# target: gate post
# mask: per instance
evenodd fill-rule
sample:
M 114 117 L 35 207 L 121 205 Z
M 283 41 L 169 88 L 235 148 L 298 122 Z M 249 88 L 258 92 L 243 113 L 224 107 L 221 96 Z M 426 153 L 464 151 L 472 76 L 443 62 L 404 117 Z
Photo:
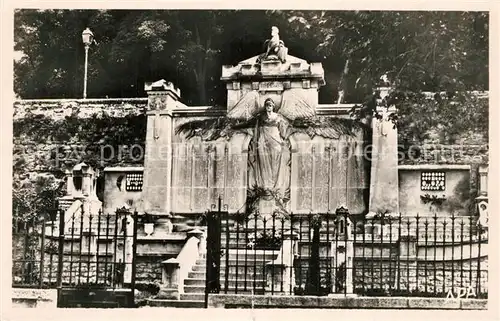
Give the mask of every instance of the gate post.
M 63 253 L 64 248 L 65 234 L 65 210 L 59 209 L 59 226 L 58 249 L 58 256 L 57 279 L 57 307 L 60 307 L 60 303 L 62 299 L 62 283 L 63 265 L 64 261 L 63 259 L 64 251 Z
M 123 228 L 124 246 L 124 250 L 123 248 L 125 258 L 124 261 L 124 273 L 123 280 L 124 284 L 132 283 L 132 269 L 133 261 L 134 253 L 133 255 L 134 241 L 134 220 L 131 213 L 125 212 L 125 216 L 123 220 L 124 225 Z
M 305 289 L 305 293 L 308 295 L 320 295 L 321 291 L 321 282 L 320 259 L 320 238 L 321 216 L 315 216 L 313 217 L 309 216 L 309 230 L 313 232 L 310 254 L 307 277 L 307 281 Z
M 205 308 L 208 308 L 208 297 L 209 293 L 219 293 L 220 289 L 220 271 L 221 247 L 221 216 L 224 214 L 228 215 L 228 212 L 221 212 L 221 200 L 219 197 L 219 205 L 217 211 L 207 211 L 207 231 L 206 254 L 206 274 L 205 297 Z
M 133 228 L 132 259 L 132 272 L 131 279 L 132 303 L 135 308 L 135 294 L 136 272 L 136 262 L 137 246 L 137 242 L 138 220 L 138 212 L 134 210 L 133 217 L 133 224 L 134 224 Z
M 58 249 L 58 260 L 57 281 L 57 287 L 59 291 L 62 287 L 62 283 L 63 263 L 63 255 L 65 236 L 65 219 L 64 210 L 59 210 L 59 228 Z

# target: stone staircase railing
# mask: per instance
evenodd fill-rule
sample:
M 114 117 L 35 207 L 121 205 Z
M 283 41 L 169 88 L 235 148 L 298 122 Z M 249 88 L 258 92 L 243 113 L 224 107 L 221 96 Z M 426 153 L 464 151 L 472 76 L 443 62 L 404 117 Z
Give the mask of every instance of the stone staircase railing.
M 157 297 L 163 299 L 174 299 L 179 300 L 181 295 L 184 291 L 184 280 L 188 278 L 188 274 L 196 263 L 197 260 L 204 251 L 205 244 L 204 246 L 205 233 L 200 230 L 197 229 L 187 232 L 187 240 L 183 247 L 176 258 L 171 258 L 162 262 L 162 285 Z

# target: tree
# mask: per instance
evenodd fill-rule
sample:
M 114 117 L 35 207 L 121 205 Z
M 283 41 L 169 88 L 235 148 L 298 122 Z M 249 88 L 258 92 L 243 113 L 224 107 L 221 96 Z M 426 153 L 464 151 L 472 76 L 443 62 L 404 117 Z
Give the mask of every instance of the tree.
M 13 218 L 19 221 L 27 221 L 50 215 L 55 209 L 55 201 L 57 197 L 62 196 L 62 191 L 63 181 L 59 180 L 52 175 L 36 175 L 35 177 L 22 179 L 18 176 L 14 176 L 13 189 Z
M 14 17 L 15 21 L 14 37 L 15 43 L 14 49 L 22 53 L 23 57 L 14 63 L 14 88 L 16 93 L 23 98 L 55 98 L 80 97 L 83 79 L 83 68 L 84 54 L 81 33 L 87 25 L 91 25 L 100 30 L 100 36 L 112 33 L 106 37 L 113 37 L 113 19 L 105 11 L 89 10 L 17 10 Z M 89 71 L 89 92 L 94 93 L 96 83 L 106 76 L 105 69 L 97 67 L 106 55 L 105 48 L 97 52 L 93 46 L 90 52 L 89 63 L 91 67 Z
M 188 104 L 223 104 L 225 100 L 225 88 L 219 80 L 221 65 L 234 64 L 241 60 L 261 53 L 264 40 L 268 38 L 271 26 L 276 25 L 291 54 L 312 61 L 323 61 L 327 83 L 320 93 L 320 103 L 331 103 L 342 91 L 345 102 L 360 102 L 371 93 L 374 84 L 383 74 L 401 90 L 426 91 L 488 89 L 488 12 L 449 12 L 333 11 L 270 11 L 102 10 L 18 10 L 15 14 L 15 48 L 25 56 L 15 64 L 15 92 L 23 98 L 80 97 L 83 86 L 83 45 L 81 41 L 81 31 L 88 26 L 94 31 L 98 44 L 90 48 L 88 93 L 90 97 L 131 97 L 144 96 L 143 88 L 144 82 L 165 78 L 177 84 L 182 90 L 182 99 Z
M 292 28 L 304 38 L 315 38 L 317 43 L 316 50 L 326 55 L 339 57 L 343 62 L 338 86 L 350 101 L 359 100 L 359 88 L 363 88 L 364 93 L 370 93 L 372 87 L 381 76 L 385 76 L 396 85 L 398 89 L 417 91 L 467 90 L 488 88 L 488 31 L 488 14 L 484 12 L 425 12 L 325 11 L 321 12 L 311 11 L 284 12 L 289 18 Z

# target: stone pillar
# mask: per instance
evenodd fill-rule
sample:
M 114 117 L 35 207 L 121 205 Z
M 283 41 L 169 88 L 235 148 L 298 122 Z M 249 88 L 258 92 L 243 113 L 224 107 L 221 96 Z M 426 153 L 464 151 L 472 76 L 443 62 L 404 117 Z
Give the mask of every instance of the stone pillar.
M 131 213 L 127 213 L 124 219 L 125 228 L 123 228 L 124 238 L 125 267 L 124 270 L 124 283 L 128 284 L 131 283 L 132 277 L 133 252 L 133 240 L 134 224 L 134 220 Z
M 93 176 L 93 171 L 88 165 L 84 164 L 81 168 L 82 172 L 82 192 L 83 196 L 88 197 L 91 195 L 92 184 Z
M 478 225 L 480 225 L 482 232 L 487 231 L 489 218 L 488 215 L 488 165 L 484 164 L 479 167 L 479 196 L 475 199 L 478 211 L 479 217 L 478 221 Z
M 484 164 L 480 165 L 478 170 L 479 172 L 479 195 L 483 196 L 487 196 L 488 194 L 488 165 Z
M 406 235 L 401 237 L 399 244 L 399 258 L 400 266 L 397 271 L 397 275 L 395 281 L 394 288 L 398 288 L 404 289 L 410 291 L 417 289 L 416 279 L 417 269 L 417 239 L 415 235 Z
M 283 240 L 282 247 L 278 255 L 277 259 L 266 264 L 265 270 L 266 286 L 266 292 L 272 292 L 275 294 L 293 294 L 295 283 L 294 267 L 293 263 L 296 251 L 296 240 L 298 239 L 298 235 L 292 231 L 287 231 L 283 233 Z
M 287 291 L 291 289 L 291 294 L 293 294 L 294 288 L 296 283 L 295 282 L 294 260 L 297 250 L 297 241 L 299 237 L 298 234 L 292 231 L 288 231 L 283 234 L 283 251 L 287 253 L 283 253 L 283 260 L 286 265 L 283 276 L 284 289 Z
M 196 228 L 186 233 L 188 238 L 188 239 L 192 237 L 193 236 L 199 239 L 198 248 L 198 252 L 199 256 L 206 253 L 206 234 L 205 232 L 201 230 Z
M 345 263 L 346 261 L 346 294 L 354 294 L 353 282 L 354 264 L 353 259 L 354 255 L 353 234 L 353 223 L 348 216 L 346 219 L 346 249 L 345 253 L 346 257 Z
M 382 119 L 373 118 L 372 125 L 373 132 L 372 137 L 372 151 L 371 174 L 370 186 L 369 217 L 381 212 L 390 215 L 399 215 L 398 162 L 398 141 L 397 130 L 393 123 L 389 118 L 389 115 L 396 112 L 396 106 L 385 106 L 385 98 L 389 92 L 389 87 L 381 88 L 381 98 L 377 107 L 377 112 L 381 114 Z
M 145 208 L 145 212 L 158 215 L 169 215 L 171 210 L 171 196 L 172 146 L 173 126 L 172 113 L 175 108 L 180 97 L 180 90 L 175 88 L 173 84 L 164 80 L 161 80 L 154 83 L 147 83 L 144 88 L 148 94 L 147 124 L 146 143 L 145 142 L 146 151 L 144 159 L 144 177 L 143 196 Z
M 72 171 L 68 170 L 65 171 L 67 185 L 66 188 L 66 196 L 72 196 L 73 194 L 74 188 L 73 179 L 73 175 Z

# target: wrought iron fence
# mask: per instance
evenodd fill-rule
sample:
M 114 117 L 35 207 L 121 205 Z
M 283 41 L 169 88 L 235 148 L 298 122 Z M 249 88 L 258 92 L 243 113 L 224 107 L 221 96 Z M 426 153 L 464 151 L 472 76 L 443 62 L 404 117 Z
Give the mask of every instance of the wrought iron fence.
M 83 209 L 66 217 L 60 227 L 64 232 L 64 239 L 62 253 L 62 272 L 61 281 L 63 286 L 69 286 L 85 284 L 99 286 L 115 287 L 134 282 L 134 265 L 137 225 L 137 214 L 126 211 L 119 211 L 105 214 L 100 210 L 95 214 L 85 214 Z
M 221 255 L 217 276 L 206 274 L 218 286 L 211 286 L 212 292 L 244 294 L 282 294 L 301 295 L 356 294 L 368 296 L 410 296 L 487 298 L 488 258 L 488 229 L 472 216 L 452 216 L 444 217 L 432 216 L 378 215 L 368 219 L 364 216 L 349 215 L 346 209 L 341 208 L 337 212 L 321 214 L 259 215 L 248 216 L 223 212 L 212 212 L 209 224 L 220 224 L 219 228 L 209 229 L 221 233 L 219 238 L 208 237 L 208 248 Z
M 19 287 L 46 288 L 55 288 L 57 284 L 55 282 L 57 275 L 59 258 L 58 253 L 58 228 L 56 218 L 58 216 L 57 211 L 53 211 L 48 217 L 43 216 L 31 218 L 17 217 L 12 217 L 12 287 Z
M 137 213 L 132 214 L 126 211 L 118 211 L 112 214 L 105 214 L 100 210 L 95 214 L 90 214 L 84 211 L 83 204 L 78 210 L 69 215 L 61 210 L 50 216 L 30 219 L 14 218 L 12 224 L 12 257 L 13 261 L 12 270 L 12 286 L 17 287 L 50 288 L 84 285 L 90 285 L 116 288 L 126 284 L 133 286 L 135 279 L 134 263 L 137 232 Z

